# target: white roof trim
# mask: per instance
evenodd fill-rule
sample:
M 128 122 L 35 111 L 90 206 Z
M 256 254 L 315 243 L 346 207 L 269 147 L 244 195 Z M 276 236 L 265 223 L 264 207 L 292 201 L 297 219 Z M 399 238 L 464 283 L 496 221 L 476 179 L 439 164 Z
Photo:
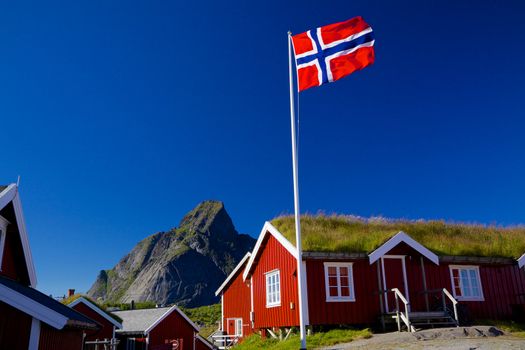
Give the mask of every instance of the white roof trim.
M 401 231 L 395 235 L 369 255 L 370 264 L 372 264 L 383 256 L 400 243 L 403 242 L 410 246 L 412 248 L 417 251 L 435 264 L 439 266 L 439 257 L 428 249 L 416 241 L 404 232 Z
M 206 346 L 211 349 L 214 349 L 213 345 L 199 334 L 196 335 L 197 339 L 198 339 Z
M 143 332 L 148 335 L 155 327 L 169 315 L 174 311 L 176 311 L 196 330 L 194 331 L 199 331 L 199 327 L 190 319 L 189 319 L 187 315 L 183 312 L 175 305 L 168 310 L 159 318 Z
M 108 314 L 88 300 L 83 297 L 80 297 L 69 304 L 67 305 L 71 308 L 81 303 L 85 305 L 97 313 L 111 323 L 116 327 L 119 329 L 122 329 L 122 324 L 121 324 L 117 321 L 108 315 Z
M 228 276 L 226 279 L 217 290 L 215 293 L 215 296 L 218 296 L 230 281 L 237 273 L 242 267 L 246 261 L 251 255 L 251 253 L 249 252 L 245 254 L 245 255 L 238 264 Z
M 519 268 L 523 268 L 521 267 L 525 266 L 525 254 L 523 254 L 518 260 L 518 264 Z
M 293 257 L 297 259 L 298 255 L 296 247 L 291 244 L 291 242 L 286 239 L 271 223 L 267 221 L 264 225 L 257 241 L 247 265 L 243 274 L 243 280 L 246 280 L 249 274 L 249 272 L 258 254 L 264 239 L 268 233 L 275 237 L 278 241 Z
M 60 330 L 66 325 L 68 318 L 65 316 L 33 300 L 20 293 L 11 289 L 4 285 L 0 284 L 0 301 L 4 302 L 21 311 L 53 327 Z
M 13 201 L 13 208 L 14 206 L 15 215 L 18 226 L 27 268 L 31 287 L 36 288 L 37 282 L 36 272 L 33 261 L 24 219 L 20 198 L 18 192 L 18 188 L 16 184 L 10 184 L 4 191 L 0 192 L 0 210 L 4 208 L 8 204 Z

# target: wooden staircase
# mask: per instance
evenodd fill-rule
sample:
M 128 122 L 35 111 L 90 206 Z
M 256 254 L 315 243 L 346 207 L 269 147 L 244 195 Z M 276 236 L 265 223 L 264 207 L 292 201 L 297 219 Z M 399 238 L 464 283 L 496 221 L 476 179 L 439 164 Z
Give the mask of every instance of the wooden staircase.
M 398 331 L 401 331 L 405 329 L 410 332 L 415 332 L 424 328 L 459 326 L 459 322 L 457 308 L 457 300 L 444 288 L 440 291 L 442 295 L 442 309 L 437 311 L 417 312 L 411 311 L 410 304 L 403 295 L 396 287 L 389 291 L 394 292 L 396 311 L 391 314 L 383 315 L 383 319 L 385 321 L 389 318 L 397 324 Z M 452 310 L 449 310 L 448 305 L 452 304 Z M 401 302 L 405 306 L 401 309 L 400 307 Z

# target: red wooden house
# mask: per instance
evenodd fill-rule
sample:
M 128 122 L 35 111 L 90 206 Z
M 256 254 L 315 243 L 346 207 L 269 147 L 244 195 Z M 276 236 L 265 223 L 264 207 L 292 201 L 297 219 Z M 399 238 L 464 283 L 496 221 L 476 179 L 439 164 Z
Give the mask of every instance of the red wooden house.
M 36 290 L 36 276 L 24 220 L 17 184 L 12 184 L 8 186 L 0 186 L 0 349 L 21 350 L 49 350 L 74 349 L 81 350 L 83 346 L 83 335 L 85 331 L 98 329 L 99 325 L 92 320 Z
M 99 329 L 87 331 L 85 333 L 85 341 L 91 341 L 109 339 L 115 339 L 115 331 L 122 328 L 122 324 L 112 315 L 103 310 L 93 302 L 83 297 L 79 297 L 67 305 L 68 306 L 98 323 L 100 327 Z
M 392 233 L 388 239 L 371 251 L 363 251 L 350 246 L 332 251 L 326 249 L 328 241 L 309 239 L 307 225 L 302 241 L 308 243 L 307 248 L 318 246 L 319 250 L 312 249 L 303 251 L 302 262 L 306 276 L 304 295 L 307 306 L 305 312 L 306 324 L 310 326 L 352 324 L 356 325 L 371 324 L 382 321 L 399 320 L 399 325 L 411 331 L 429 324 L 452 325 L 474 319 L 508 319 L 519 314 L 525 304 L 525 262 L 525 255 L 518 259 L 492 256 L 468 256 L 437 254 L 404 232 Z M 256 331 L 271 332 L 278 330 L 287 330 L 299 324 L 297 281 L 296 267 L 298 255 L 295 247 L 272 223 L 266 222 L 263 228 L 252 253 L 232 272 L 218 292 L 221 296 L 223 311 L 222 330 L 228 334 L 246 335 Z M 242 331 L 230 325 L 230 319 L 241 319 Z
M 181 350 L 208 350 L 213 348 L 207 341 L 198 335 L 198 327 L 176 306 L 162 308 L 144 309 L 121 311 L 117 311 L 113 313 L 122 319 L 122 328 L 116 331 L 117 338 L 120 340 L 118 350 L 170 350 L 174 349 Z

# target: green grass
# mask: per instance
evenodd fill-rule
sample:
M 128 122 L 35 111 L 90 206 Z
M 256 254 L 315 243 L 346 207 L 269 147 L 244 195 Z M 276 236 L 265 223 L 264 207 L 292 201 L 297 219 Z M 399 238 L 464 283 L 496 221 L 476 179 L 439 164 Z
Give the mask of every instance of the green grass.
M 518 323 L 513 321 L 503 320 L 482 320 L 475 322 L 476 324 L 493 326 L 505 332 L 505 333 L 509 333 L 514 336 L 525 338 L 525 323 Z
M 450 223 L 443 221 L 429 221 L 389 220 L 379 218 L 365 219 L 341 215 L 320 215 L 301 215 L 302 241 L 304 251 L 329 252 L 355 252 L 370 253 L 399 231 L 403 231 L 438 255 L 482 256 L 518 258 L 525 252 L 525 227 L 521 226 L 511 227 L 489 226 L 474 224 Z M 282 216 L 272 220 L 272 224 L 293 244 L 295 244 L 295 229 L 293 216 Z
M 317 348 L 341 343 L 350 342 L 357 339 L 370 338 L 372 334 L 369 329 L 360 330 L 344 329 L 334 329 L 324 333 L 319 332 L 307 337 L 307 344 L 308 348 Z M 285 341 L 281 341 L 268 338 L 264 340 L 258 335 L 256 334 L 248 337 L 242 341 L 239 345 L 234 348 L 237 350 L 291 350 L 296 350 L 300 348 L 300 340 L 298 335 L 292 335 Z
M 218 323 L 221 318 L 221 304 L 214 304 L 212 305 L 205 306 L 194 308 L 182 308 L 182 311 L 193 321 L 201 326 L 200 335 L 206 338 L 218 329 Z

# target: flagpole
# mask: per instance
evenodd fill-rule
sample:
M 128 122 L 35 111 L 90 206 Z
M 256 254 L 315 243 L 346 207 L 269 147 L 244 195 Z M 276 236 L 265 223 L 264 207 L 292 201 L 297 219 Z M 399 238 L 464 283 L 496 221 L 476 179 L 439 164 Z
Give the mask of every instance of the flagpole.
M 298 161 L 296 136 L 295 115 L 294 99 L 292 61 L 292 44 L 291 33 L 289 30 L 288 34 L 289 68 L 290 102 L 291 124 L 292 151 L 293 173 L 294 197 L 296 236 L 297 258 L 297 274 L 298 292 L 299 320 L 300 328 L 301 350 L 306 350 L 306 336 L 305 319 L 306 301 L 303 292 L 303 287 L 307 287 L 304 281 L 304 275 L 302 263 L 302 250 L 301 235 L 300 216 L 299 199 L 298 176 Z

